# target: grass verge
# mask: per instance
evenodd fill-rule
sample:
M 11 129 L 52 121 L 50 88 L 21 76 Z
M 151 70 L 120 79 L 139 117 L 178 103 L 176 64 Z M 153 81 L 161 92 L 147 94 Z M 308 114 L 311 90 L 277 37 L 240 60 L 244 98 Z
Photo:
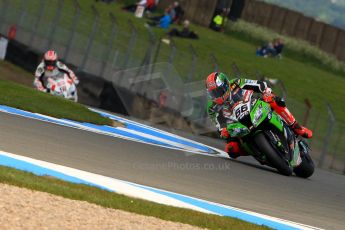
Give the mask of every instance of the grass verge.
M 273 31 L 267 28 L 260 26 L 256 24 L 246 22 L 242 20 L 240 20 L 235 23 L 229 22 L 226 28 L 226 33 L 232 36 L 238 37 L 240 39 L 247 41 L 251 43 L 264 44 L 270 41 L 274 38 L 279 37 L 284 38 L 285 46 L 284 51 L 284 55 L 297 60 L 301 62 L 306 62 L 312 65 L 342 76 L 345 77 L 345 62 L 338 60 L 334 55 L 327 53 L 319 48 L 310 44 L 309 42 L 280 34 Z
M 204 228 L 215 229 L 268 229 L 267 227 L 255 225 L 238 219 L 208 214 L 203 213 L 186 209 L 167 206 L 139 199 L 133 198 L 107 191 L 98 188 L 80 184 L 74 184 L 46 176 L 37 176 L 31 173 L 26 172 L 7 167 L 0 166 L 0 183 L 4 183 L 16 186 L 49 193 L 70 199 L 77 200 L 82 200 L 99 205 L 104 207 L 118 209 L 144 215 L 151 216 L 166 220 L 188 224 Z
M 220 71 L 231 73 L 231 63 L 236 62 L 245 78 L 256 78 L 256 71 L 271 78 L 278 78 L 284 82 L 288 92 L 288 98 L 292 97 L 303 103 L 305 98 L 309 98 L 314 108 L 326 114 L 325 101 L 329 102 L 336 113 L 338 121 L 345 124 L 345 112 L 342 101 L 338 98 L 345 98 L 345 92 L 342 88 L 345 84 L 345 78 L 344 63 L 337 61 L 329 55 L 309 45 L 305 42 L 286 39 L 286 47 L 281 60 L 269 58 L 259 58 L 255 56 L 255 49 L 265 41 L 270 40 L 278 35 L 249 23 L 239 22 L 232 25 L 226 33 L 218 33 L 206 28 L 196 25 L 191 25 L 191 29 L 199 34 L 200 40 L 174 39 L 177 49 L 173 64 L 183 79 L 202 80 L 214 69 L 214 64 L 210 56 L 211 52 L 215 55 Z M 83 0 L 81 7 L 82 19 L 77 28 L 78 34 L 83 35 L 78 37 L 78 42 L 73 45 L 80 48 L 80 52 L 84 52 L 94 19 L 90 5 L 95 5 L 100 15 L 99 33 L 97 34 L 92 52 L 93 57 L 104 58 L 102 54 L 103 50 L 99 48 L 99 44 L 107 44 L 111 31 L 109 13 L 111 12 L 116 16 L 117 22 L 116 38 L 113 45 L 113 56 L 117 57 L 116 66 L 123 66 L 130 38 L 131 31 L 127 21 L 131 20 L 137 31 L 136 43 L 131 54 L 128 67 L 136 67 L 140 64 L 148 44 L 148 34 L 144 24 L 147 20 L 135 18 L 133 14 L 125 12 L 121 9 L 123 1 L 110 4 L 97 3 L 93 0 Z M 74 14 L 73 1 L 66 1 L 63 7 L 62 16 L 59 23 L 57 37 L 61 37 L 60 44 L 66 44 L 68 36 L 64 33 L 70 29 Z M 50 24 L 56 12 L 59 0 L 51 0 L 47 6 L 37 32 L 39 35 L 47 37 L 49 33 Z M 40 4 L 40 0 L 27 1 L 27 14 L 21 26 L 29 29 L 33 26 L 25 21 L 35 20 Z M 13 0 L 11 4 L 11 13 L 6 13 L 14 22 L 18 21 L 23 1 Z M 166 62 L 171 51 L 170 47 L 163 44 L 158 56 L 157 62 Z M 192 56 L 190 50 L 190 44 L 192 44 L 197 55 L 196 66 L 192 65 Z M 156 37 L 166 36 L 167 31 L 159 28 L 153 28 Z M 119 56 L 114 54 L 115 50 L 119 52 Z
M 64 118 L 82 122 L 87 122 L 102 125 L 112 125 L 112 120 L 107 118 L 103 117 L 96 113 L 91 111 L 83 105 L 66 100 L 62 98 L 53 96 L 49 94 L 43 93 L 25 86 L 14 83 L 4 80 L 0 80 L 0 104 L 28 111 L 42 114 L 58 118 Z

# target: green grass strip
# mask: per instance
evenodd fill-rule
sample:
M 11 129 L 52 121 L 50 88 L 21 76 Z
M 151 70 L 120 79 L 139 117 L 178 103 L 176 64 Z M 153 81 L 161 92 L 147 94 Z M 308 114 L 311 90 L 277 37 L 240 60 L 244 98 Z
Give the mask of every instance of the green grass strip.
M 38 91 L 22 85 L 17 84 L 4 80 L 0 80 L 0 104 L 20 109 L 27 111 L 38 113 L 59 118 L 64 118 L 76 121 L 93 123 L 103 125 L 110 125 L 113 123 L 110 119 L 103 117 L 96 113 L 91 111 L 83 105 L 66 100 L 62 98 L 53 96 L 49 94 Z
M 252 224 L 235 218 L 225 217 L 204 213 L 182 208 L 178 208 L 159 204 L 139 199 L 136 199 L 97 188 L 81 184 L 76 184 L 67 182 L 47 176 L 37 176 L 31 173 L 26 172 L 7 167 L 0 166 L 0 183 L 3 183 L 39 191 L 45 192 L 75 200 L 81 200 L 96 204 L 104 207 L 118 209 L 144 215 L 156 217 L 165 220 L 183 223 L 210 229 L 269 229 L 269 228 Z

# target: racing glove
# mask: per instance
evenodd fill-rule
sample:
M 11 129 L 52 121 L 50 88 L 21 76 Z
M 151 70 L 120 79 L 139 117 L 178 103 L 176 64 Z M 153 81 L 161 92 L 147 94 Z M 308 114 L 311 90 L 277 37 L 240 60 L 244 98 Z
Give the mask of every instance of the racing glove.
M 79 84 L 79 80 L 76 76 L 75 79 L 73 79 L 75 85 L 78 85 Z
M 69 75 L 70 79 L 74 82 L 75 85 L 78 85 L 79 84 L 79 80 L 76 75 L 72 72 L 70 72 Z
M 268 103 L 273 101 L 275 96 L 272 92 L 272 89 L 268 87 L 263 91 L 263 99 L 265 102 L 269 102 Z
M 221 130 L 220 137 L 224 139 L 227 139 L 230 135 L 228 131 L 227 132 L 227 128 L 222 128 Z
M 43 85 L 38 79 L 35 79 L 34 82 L 34 87 L 38 90 L 42 92 L 46 92 L 47 90 Z

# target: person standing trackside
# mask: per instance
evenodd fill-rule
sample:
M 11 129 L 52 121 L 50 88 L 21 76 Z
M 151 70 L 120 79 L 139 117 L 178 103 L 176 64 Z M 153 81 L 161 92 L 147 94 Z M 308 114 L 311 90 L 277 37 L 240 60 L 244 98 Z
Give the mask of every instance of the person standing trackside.
M 217 14 L 212 20 L 211 25 L 210 23 L 210 28 L 218 32 L 222 32 L 224 29 L 224 25 L 226 24 L 228 12 L 229 12 L 228 9 L 224 8 L 221 13 Z

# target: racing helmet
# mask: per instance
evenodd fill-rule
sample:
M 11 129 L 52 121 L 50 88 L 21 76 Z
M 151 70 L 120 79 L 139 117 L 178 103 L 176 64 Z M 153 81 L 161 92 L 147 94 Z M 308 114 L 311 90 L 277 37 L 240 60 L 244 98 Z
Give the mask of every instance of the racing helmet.
M 206 80 L 206 88 L 209 96 L 212 100 L 214 102 L 219 105 L 222 105 L 226 100 L 230 100 L 231 98 L 231 94 L 229 88 L 229 83 L 227 79 L 227 77 L 224 73 L 214 72 L 209 75 L 208 76 Z
M 51 71 L 53 71 L 57 66 L 57 53 L 53 50 L 48 50 L 44 55 L 44 62 L 46 70 Z

